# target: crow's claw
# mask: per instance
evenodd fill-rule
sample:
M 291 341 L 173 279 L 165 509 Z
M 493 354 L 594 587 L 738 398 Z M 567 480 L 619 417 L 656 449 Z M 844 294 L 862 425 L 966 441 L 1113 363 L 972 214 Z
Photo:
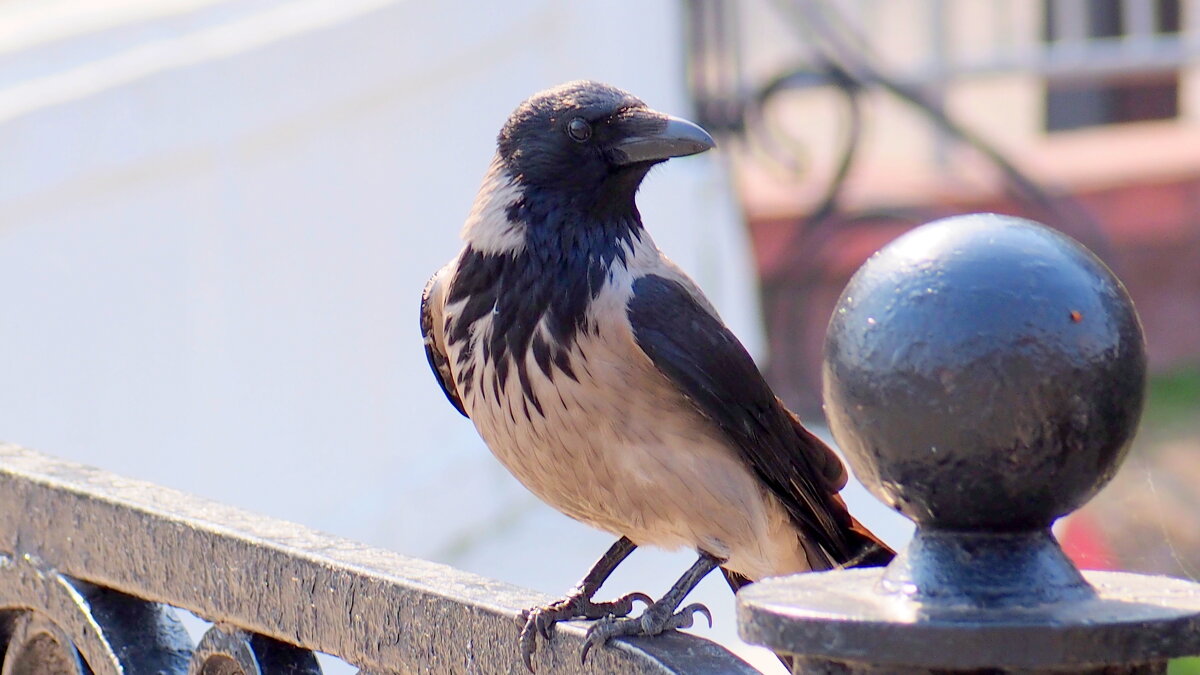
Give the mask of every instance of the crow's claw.
M 519 644 L 522 660 L 528 670 L 533 673 L 532 656 L 536 649 L 537 635 L 541 635 L 543 639 L 549 640 L 555 624 L 561 621 L 580 619 L 597 619 L 611 617 L 625 617 L 632 612 L 634 603 L 639 601 L 648 606 L 652 604 L 652 599 L 644 593 L 635 592 L 622 596 L 611 602 L 595 602 L 580 594 L 572 594 L 547 605 L 523 610 L 518 616 L 518 621 L 521 625 Z
M 581 655 L 581 663 L 586 663 L 587 655 L 592 648 L 606 644 L 611 638 L 625 636 L 653 636 L 669 630 L 690 628 L 694 625 L 694 614 L 703 614 L 712 627 L 712 614 L 704 604 L 693 603 L 673 614 L 673 608 L 668 605 L 650 605 L 640 617 L 634 619 L 609 616 L 601 619 L 591 626 L 587 632 Z
M 704 605 L 700 603 L 694 603 L 687 606 L 675 615 L 677 617 L 686 613 L 688 616 L 686 625 L 672 626 L 675 628 L 686 628 L 691 627 L 693 618 L 695 614 L 702 614 L 706 618 L 709 629 L 713 627 L 713 619 L 710 610 Z

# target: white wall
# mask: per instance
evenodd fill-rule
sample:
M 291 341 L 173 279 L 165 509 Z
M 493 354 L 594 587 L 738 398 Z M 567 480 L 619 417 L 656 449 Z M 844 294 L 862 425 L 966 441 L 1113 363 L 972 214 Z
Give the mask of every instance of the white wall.
M 492 153 L 494 135 L 511 109 L 531 92 L 572 78 L 596 78 L 627 88 L 662 110 L 688 115 L 682 72 L 681 17 L 676 3 L 611 2 L 598 12 L 551 0 L 500 3 L 361 0 L 194 0 L 170 4 L 137 0 L 16 2 L 1 5 L 0 61 L 0 438 L 339 534 L 556 593 L 566 590 L 610 540 L 545 509 L 507 475 L 443 398 L 425 362 L 417 324 L 418 295 L 427 277 L 458 250 L 457 232 Z M 697 278 L 750 346 L 759 344 L 757 309 L 746 242 L 716 153 L 672 162 L 649 177 L 640 199 L 644 218 L 660 244 Z M 658 594 L 690 563 L 690 555 L 639 554 L 611 592 L 641 589 Z M 715 579 L 708 586 L 725 640 L 734 634 L 729 595 Z
M 424 361 L 415 318 L 424 279 L 458 250 L 457 235 L 506 114 L 528 93 L 573 77 L 607 79 L 643 95 L 652 105 L 686 114 L 676 16 L 670 4 L 582 14 L 552 2 L 458 5 L 418 2 L 310 1 L 200 4 L 176 15 L 145 17 L 104 30 L 0 51 L 0 269 L 0 350 L 6 387 L 0 388 L 0 435 L 22 443 L 284 516 L 428 554 L 437 553 L 446 536 L 413 530 L 405 507 L 424 489 L 448 502 L 457 489 L 473 491 L 492 476 L 472 430 L 442 399 Z M 742 334 L 755 341 L 757 329 L 746 249 L 715 157 L 677 161 L 650 178 L 640 203 L 659 242 L 705 283 Z M 446 481 L 466 471 L 479 477 Z

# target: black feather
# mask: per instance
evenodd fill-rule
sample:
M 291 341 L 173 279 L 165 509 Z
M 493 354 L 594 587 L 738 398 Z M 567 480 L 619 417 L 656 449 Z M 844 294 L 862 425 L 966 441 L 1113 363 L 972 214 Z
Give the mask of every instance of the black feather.
M 453 379 L 448 357 L 443 351 L 436 346 L 433 337 L 433 316 L 429 298 L 436 276 L 427 283 L 422 295 L 420 314 L 420 326 L 428 362 L 447 398 L 462 415 L 467 416 Z
M 699 410 L 725 433 L 743 461 L 784 505 L 800 529 L 826 553 L 829 565 L 844 564 L 859 555 L 864 542 L 851 531 L 852 520 L 836 495 L 844 480 L 844 468 L 835 453 L 800 426 L 772 392 L 747 352 L 726 326 L 676 281 L 653 275 L 635 280 L 627 312 L 637 343 L 660 371 L 670 378 Z
M 610 218 L 596 218 L 594 214 L 581 214 L 570 201 L 550 191 L 527 187 L 521 198 L 506 208 L 506 216 L 525 233 L 526 244 L 515 252 L 485 253 L 468 246 L 460 256 L 457 271 L 450 283 L 447 304 L 465 302 L 453 318 L 446 338 L 451 345 L 465 340 L 464 352 L 480 347 L 484 362 L 494 364 L 492 388 L 497 396 L 506 383 L 513 363 L 526 400 L 540 413 L 543 407 L 534 394 L 525 366 L 526 355 L 532 350 L 537 365 L 551 379 L 555 369 L 576 380 L 569 354 L 581 332 L 589 329 L 587 316 L 590 303 L 602 289 L 614 264 L 624 264 L 627 248 L 642 235 L 636 210 L 614 211 Z M 482 318 L 491 316 L 489 334 L 473 329 Z M 545 341 L 537 332 L 538 324 L 544 319 L 550 339 Z
M 551 358 L 550 347 L 542 337 L 539 335 L 534 338 L 532 345 L 532 351 L 539 368 L 548 379 L 553 380 L 553 370 L 551 367 Z

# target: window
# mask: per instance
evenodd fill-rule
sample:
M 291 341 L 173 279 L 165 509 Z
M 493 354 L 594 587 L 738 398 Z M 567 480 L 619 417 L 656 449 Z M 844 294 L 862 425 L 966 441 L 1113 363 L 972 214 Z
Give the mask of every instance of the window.
M 1058 76 L 1047 79 L 1045 101 L 1045 126 L 1047 131 L 1058 131 L 1110 124 L 1176 118 L 1179 112 L 1179 74 L 1176 69 L 1153 72 L 1138 72 L 1127 74 L 1070 77 Z M 1100 40 L 1119 39 L 1138 31 L 1127 24 L 1140 19 L 1147 25 L 1140 30 L 1153 36 L 1180 32 L 1180 0 L 1044 0 L 1044 38 L 1049 44 L 1064 39 Z M 1074 11 L 1062 9 L 1064 4 L 1071 4 Z

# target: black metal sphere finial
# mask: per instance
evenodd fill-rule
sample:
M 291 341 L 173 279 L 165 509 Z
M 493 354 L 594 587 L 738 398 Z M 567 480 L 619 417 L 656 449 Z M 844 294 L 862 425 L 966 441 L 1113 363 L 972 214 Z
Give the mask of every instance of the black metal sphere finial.
M 1112 272 L 1078 243 L 1035 222 L 985 213 L 936 221 L 904 235 L 871 258 L 851 280 L 838 305 L 827 335 L 824 374 L 827 413 L 834 433 L 857 475 L 874 494 L 917 522 L 914 538 L 886 569 L 850 569 L 764 580 L 739 591 L 739 631 L 744 639 L 795 656 L 794 672 L 850 674 L 980 672 L 1163 673 L 1167 657 L 1200 653 L 1200 583 L 1114 572 L 1080 572 L 1062 551 L 1049 529 L 1054 520 L 1083 504 L 1113 476 L 1128 448 L 1142 408 L 1146 364 L 1142 332 L 1132 302 Z
M 1129 445 L 1142 409 L 1145 371 L 1144 340 L 1133 305 L 1121 283 L 1103 263 L 1073 239 L 1031 221 L 988 213 L 943 219 L 911 231 L 875 254 L 853 277 L 839 301 L 827 334 L 823 390 L 831 428 L 857 475 L 874 494 L 927 529 L 974 530 L 1040 529 L 1084 503 L 1113 476 Z

